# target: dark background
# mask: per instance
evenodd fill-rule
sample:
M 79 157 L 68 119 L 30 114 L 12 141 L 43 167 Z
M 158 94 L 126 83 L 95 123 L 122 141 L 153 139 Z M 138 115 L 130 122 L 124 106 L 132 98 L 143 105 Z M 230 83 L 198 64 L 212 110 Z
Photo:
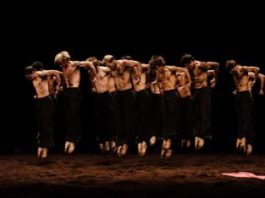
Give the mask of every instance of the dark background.
M 213 3 L 206 5 L 190 2 L 185 4 L 175 5 L 171 3 L 151 3 L 144 5 L 138 2 L 130 2 L 113 4 L 104 2 L 93 3 L 89 2 L 72 4 L 64 2 L 48 5 L 40 2 L 37 4 L 26 5 L 18 2 L 15 7 L 9 5 L 6 17 L 15 16 L 7 20 L 4 19 L 3 38 L 6 44 L 3 48 L 7 55 L 8 72 L 12 72 L 12 80 L 8 89 L 9 118 L 8 130 L 2 131 L 3 143 L 0 147 L 0 151 L 9 153 L 20 152 L 34 152 L 36 145 L 35 137 L 37 132 L 34 109 L 33 90 L 31 83 L 26 81 L 23 75 L 23 68 L 36 60 L 42 61 L 49 68 L 60 69 L 53 65 L 53 60 L 56 53 L 62 50 L 69 51 L 73 60 L 83 60 L 89 56 L 94 55 L 101 59 L 106 54 L 112 54 L 117 57 L 126 54 L 131 54 L 136 60 L 147 62 L 152 54 L 159 54 L 164 56 L 168 64 L 177 64 L 180 57 L 183 53 L 191 53 L 199 60 L 213 60 L 222 63 L 217 87 L 213 91 L 213 113 L 212 132 L 214 137 L 212 151 L 233 152 L 236 133 L 236 120 L 232 92 L 234 88 L 232 79 L 224 69 L 224 62 L 228 59 L 234 59 L 243 65 L 256 65 L 260 67 L 263 74 L 265 73 L 264 47 L 264 32 L 262 26 L 264 17 L 257 4 L 255 6 L 243 3 L 237 5 Z M 93 104 L 86 72 L 82 71 L 82 79 L 81 86 L 83 93 L 83 117 L 84 125 L 83 138 L 79 152 L 94 152 L 96 147 L 93 113 Z M 257 132 L 257 152 L 265 152 L 263 141 L 265 137 L 264 115 L 265 109 L 264 97 L 254 94 L 256 108 Z M 61 151 L 64 137 L 62 102 L 59 96 L 56 132 L 57 145 L 53 151 Z M 258 84 L 254 89 L 257 93 Z

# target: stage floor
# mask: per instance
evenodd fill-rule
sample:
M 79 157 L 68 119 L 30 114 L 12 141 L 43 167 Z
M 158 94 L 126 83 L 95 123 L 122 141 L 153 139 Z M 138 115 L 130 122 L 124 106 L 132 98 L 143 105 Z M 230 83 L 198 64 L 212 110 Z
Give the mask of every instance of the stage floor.
M 110 155 L 90 154 L 75 154 L 70 156 L 63 154 L 50 154 L 49 159 L 45 161 L 39 161 L 35 155 L 4 155 L 0 156 L 0 197 L 46 197 L 50 196 L 65 197 L 171 197 L 236 197 L 265 197 L 265 180 L 260 180 L 252 178 L 237 178 L 220 175 L 225 172 L 250 172 L 260 175 L 265 175 L 265 154 L 255 154 L 249 157 L 238 154 L 224 154 L 188 153 L 186 154 L 176 154 L 169 160 L 161 160 L 158 154 L 150 154 L 142 158 L 136 156 L 131 154 L 122 158 Z

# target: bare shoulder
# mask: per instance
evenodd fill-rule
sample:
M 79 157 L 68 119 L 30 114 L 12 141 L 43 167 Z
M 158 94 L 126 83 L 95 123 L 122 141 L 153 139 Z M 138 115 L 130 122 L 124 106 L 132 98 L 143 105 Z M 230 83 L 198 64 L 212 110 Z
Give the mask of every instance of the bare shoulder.
M 111 71 L 110 68 L 103 66 L 98 66 L 98 69 L 101 71 L 106 72 L 110 72 Z
M 80 61 L 70 61 L 69 64 L 70 62 L 69 66 L 72 67 L 77 67 L 82 64 L 81 63 Z
M 35 74 L 36 75 L 41 77 L 46 76 L 50 73 L 46 70 L 41 70 L 43 71 L 36 71 Z

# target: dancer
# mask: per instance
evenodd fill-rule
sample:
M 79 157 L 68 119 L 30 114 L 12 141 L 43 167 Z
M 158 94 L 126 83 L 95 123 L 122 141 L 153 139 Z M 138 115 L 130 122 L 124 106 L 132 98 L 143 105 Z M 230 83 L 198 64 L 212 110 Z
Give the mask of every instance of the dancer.
M 210 82 L 210 86 L 215 87 L 217 79 L 217 75 L 219 70 L 219 62 L 204 62 L 196 60 L 191 54 L 186 54 L 181 57 L 180 63 L 186 67 L 189 71 L 191 76 L 192 82 L 193 95 L 192 96 L 194 100 L 195 104 L 195 113 L 196 111 L 195 120 L 195 138 L 194 145 L 196 150 L 203 148 L 206 139 L 210 139 L 212 138 L 210 130 L 211 118 L 211 91 L 208 84 L 208 75 L 207 70 L 215 70 L 214 74 L 214 78 Z
M 248 155 L 253 152 L 253 145 L 256 133 L 255 132 L 253 106 L 253 101 L 252 96 L 249 89 L 250 83 L 249 77 L 249 72 L 253 72 L 255 74 L 253 79 L 257 79 L 259 71 L 259 68 L 255 66 L 242 66 L 238 64 L 235 60 L 228 60 L 225 65 L 228 71 L 232 74 L 234 81 L 236 89 L 235 98 L 235 102 L 237 114 L 238 124 L 238 137 L 236 143 L 236 148 L 244 151 Z
M 80 105 L 81 93 L 79 88 L 80 82 L 80 67 L 88 68 L 95 73 L 96 73 L 93 63 L 86 61 L 71 61 L 71 57 L 67 51 L 62 51 L 56 55 L 54 60 L 55 64 L 61 66 L 63 70 L 63 74 L 65 82 L 66 87 L 64 90 L 64 106 L 68 130 L 65 145 L 65 152 L 71 154 L 75 149 L 76 143 L 80 140 L 81 136 L 81 124 L 80 109 Z
M 56 86 L 55 88 L 56 92 L 59 91 L 61 80 L 60 76 L 61 72 L 54 70 L 44 70 L 37 66 L 43 65 L 40 63 L 36 64 L 36 62 L 31 66 L 27 66 L 25 69 L 25 75 L 27 79 L 31 80 L 35 89 L 36 93 L 36 100 L 37 116 L 39 131 L 37 138 L 38 138 L 38 151 L 37 153 L 39 158 L 46 158 L 48 154 L 48 149 L 54 145 L 54 113 L 55 109 L 54 102 L 49 91 L 49 84 L 48 79 L 56 78 Z
M 116 130 L 117 146 L 117 153 L 119 157 L 123 156 L 127 153 L 128 147 L 128 142 L 134 137 L 135 133 L 135 118 L 134 99 L 134 95 L 132 91 L 131 75 L 133 71 L 133 67 L 137 67 L 141 64 L 137 61 L 123 59 L 117 60 L 111 55 L 106 55 L 103 59 L 103 64 L 110 68 L 111 68 L 114 79 L 116 89 L 116 93 L 114 102 L 115 126 Z

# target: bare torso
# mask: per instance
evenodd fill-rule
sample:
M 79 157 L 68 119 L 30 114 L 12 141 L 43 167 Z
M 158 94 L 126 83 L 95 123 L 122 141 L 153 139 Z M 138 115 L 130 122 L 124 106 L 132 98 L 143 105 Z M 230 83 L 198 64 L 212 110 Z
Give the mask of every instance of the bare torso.
M 143 71 L 143 68 L 141 68 L 137 67 L 139 68 L 135 68 L 133 73 L 132 76 L 132 81 L 134 89 L 136 92 L 146 89 L 147 81 L 147 71 Z
M 42 77 L 36 74 L 35 74 L 33 79 L 32 81 L 37 94 L 38 99 L 39 98 L 43 98 L 46 97 L 50 95 L 49 90 L 49 86 L 47 78 L 47 76 Z
M 188 83 L 188 79 L 187 75 L 183 72 L 178 72 L 177 75 L 177 88 L 178 94 L 179 94 L 181 98 L 185 98 L 186 97 L 191 96 L 190 85 Z
M 66 84 L 67 88 L 78 88 L 80 84 L 80 75 L 81 77 L 80 73 L 80 69 L 76 66 L 74 64 L 71 60 L 67 65 L 66 67 L 63 67 L 63 74 Z
M 236 66 L 233 70 L 232 72 L 235 84 L 235 85 L 237 92 L 241 92 L 249 90 L 249 80 L 248 71 L 240 66 Z
M 114 76 L 113 78 L 112 75 L 109 79 L 108 84 L 108 89 L 109 93 L 112 93 L 116 91 L 115 84 Z
M 197 61 L 195 61 L 194 66 L 191 70 L 190 68 L 189 70 L 191 77 L 193 85 L 194 90 L 195 89 L 199 89 L 205 87 L 209 86 L 208 85 L 207 79 L 208 79 L 207 69 L 203 68 L 202 68 L 201 64 L 203 64 L 203 62 Z
M 115 71 L 113 71 L 114 81 L 115 81 L 115 85 L 118 91 L 122 91 L 127 90 L 132 88 L 131 79 L 131 72 L 132 68 L 125 68 L 122 64 L 124 63 L 120 60 L 117 60 L 116 63 L 117 67 Z
M 168 91 L 176 89 L 176 83 L 177 79 L 176 74 L 175 72 L 172 72 L 168 66 L 166 66 L 162 68 L 158 68 L 160 69 L 158 70 L 160 74 L 159 75 L 162 73 L 163 73 L 163 85 L 164 91 Z
M 108 92 L 109 90 L 109 85 L 110 73 L 109 73 L 104 69 L 108 69 L 106 67 L 98 66 L 98 71 L 95 77 L 95 84 L 94 82 L 95 88 L 97 93 L 101 93 Z

